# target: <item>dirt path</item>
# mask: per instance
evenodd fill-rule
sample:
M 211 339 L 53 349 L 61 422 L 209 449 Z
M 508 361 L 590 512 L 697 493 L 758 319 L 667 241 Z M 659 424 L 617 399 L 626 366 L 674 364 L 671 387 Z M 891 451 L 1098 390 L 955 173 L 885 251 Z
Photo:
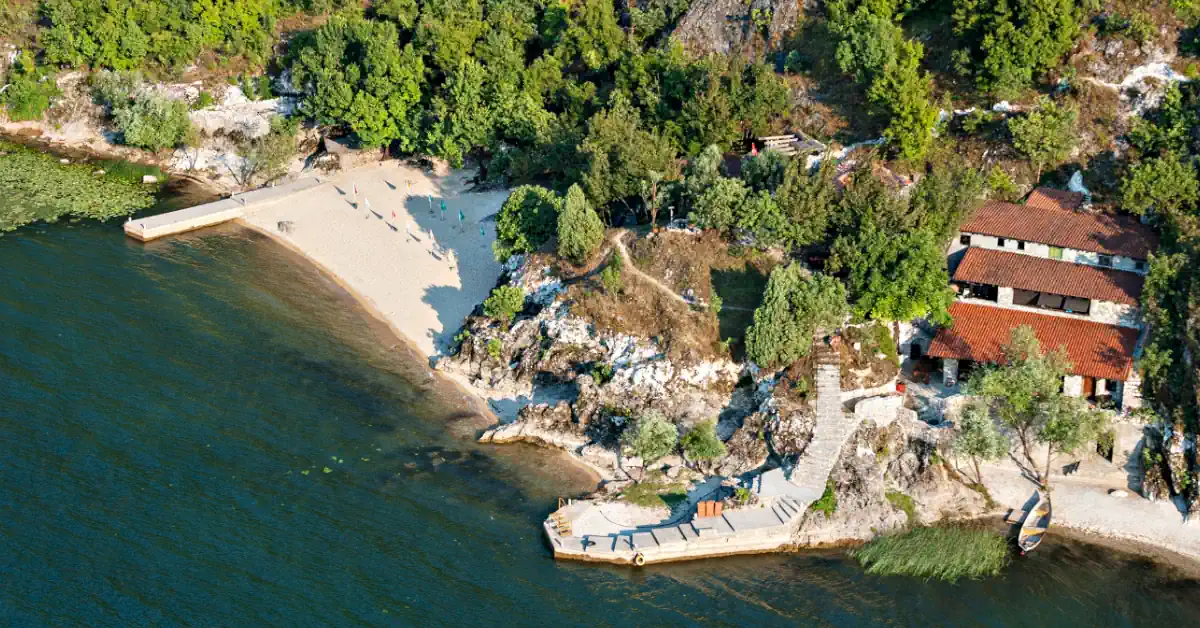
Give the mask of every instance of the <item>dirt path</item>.
M 610 242 L 617 248 L 620 253 L 624 270 L 651 284 L 675 300 L 690 307 L 695 304 L 684 298 L 662 282 L 637 268 L 633 263 L 630 255 L 622 240 L 627 231 L 626 229 L 619 229 L 610 236 Z M 727 306 L 723 305 L 722 309 L 745 311 L 754 311 L 754 309 L 731 305 Z

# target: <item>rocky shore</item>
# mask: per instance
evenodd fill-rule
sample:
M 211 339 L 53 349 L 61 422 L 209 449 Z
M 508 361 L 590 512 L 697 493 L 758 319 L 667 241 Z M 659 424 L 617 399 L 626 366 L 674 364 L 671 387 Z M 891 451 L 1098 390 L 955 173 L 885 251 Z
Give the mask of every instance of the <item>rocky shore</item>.
M 605 481 L 593 498 L 598 502 L 620 501 L 623 491 L 648 474 L 661 473 L 662 481 L 696 489 L 709 477 L 725 478 L 728 486 L 749 482 L 769 469 L 791 466 L 806 453 L 818 421 L 813 394 L 795 394 L 783 373 L 769 373 L 722 356 L 690 360 L 674 357 L 654 339 L 604 330 L 575 314 L 563 280 L 546 260 L 516 256 L 507 264 L 502 282 L 522 288 L 528 296 L 524 310 L 509 327 L 480 314 L 468 317 L 455 350 L 435 362 L 438 369 L 473 387 L 488 399 L 500 422 L 483 433 L 479 440 L 495 443 L 521 442 L 563 450 L 599 472 Z M 829 478 L 835 507 L 809 513 L 791 537 L 796 546 L 819 546 L 860 542 L 910 524 L 976 517 L 995 509 L 984 494 L 968 486 L 940 455 L 953 431 L 928 425 L 903 405 L 901 395 L 868 396 L 847 390 L 838 398 L 865 398 L 847 405 L 848 418 L 857 424 L 838 455 Z M 716 431 L 728 453 L 713 461 L 691 461 L 673 454 L 646 466 L 640 458 L 623 456 L 619 437 L 626 424 L 651 410 L 669 418 L 683 434 L 706 420 L 717 419 Z M 656 513 L 639 513 L 647 521 L 673 515 L 665 506 Z M 737 500 L 729 496 L 727 507 L 738 509 Z M 859 381 L 862 372 L 843 377 Z

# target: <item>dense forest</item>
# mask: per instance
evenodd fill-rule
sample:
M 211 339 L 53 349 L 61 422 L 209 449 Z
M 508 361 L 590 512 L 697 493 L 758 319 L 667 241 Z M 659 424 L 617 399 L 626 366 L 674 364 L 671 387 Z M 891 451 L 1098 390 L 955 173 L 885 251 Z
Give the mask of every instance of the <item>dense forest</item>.
M 0 95 L 10 120 L 39 120 L 57 95 L 52 76 L 71 69 L 91 70 L 93 89 L 126 143 L 155 151 L 188 143 L 187 106 L 138 93 L 139 81 L 172 81 L 184 76 L 241 81 L 246 91 L 267 97 L 277 90 L 300 98 L 298 120 L 397 155 L 426 155 L 478 167 L 484 183 L 518 186 L 500 217 L 500 254 L 530 250 L 551 240 L 564 222 L 594 232 L 589 211 L 610 222 L 654 222 L 682 216 L 760 247 L 823 251 L 855 317 L 889 322 L 927 316 L 942 321 L 949 301 L 943 247 L 979 197 L 1017 199 L 1034 184 L 1060 184 L 1080 170 L 1098 206 L 1142 215 L 1163 231 L 1164 250 L 1154 258 L 1144 300 L 1153 335 L 1142 360 L 1148 395 L 1160 410 L 1196 426 L 1198 384 L 1192 358 L 1200 344 L 1193 311 L 1199 295 L 1196 156 L 1200 156 L 1197 88 L 1181 81 L 1158 97 L 1129 93 L 1121 80 L 1134 65 L 1157 62 L 1185 76 L 1200 76 L 1200 2 L 1115 0 L 830 0 L 805 4 L 794 23 L 780 29 L 773 18 L 783 5 L 755 0 L 724 28 L 740 37 L 722 53 L 688 44 L 677 29 L 691 9 L 717 0 L 566 0 L 377 0 L 366 4 L 341 0 L 0 0 L 0 39 L 17 47 Z M 833 183 L 833 159 L 818 167 L 768 151 L 741 161 L 737 177 L 727 171 L 727 154 L 746 152 L 746 137 L 797 131 L 828 143 L 883 139 L 866 160 L 918 180 L 904 198 L 865 167 L 844 194 Z M 295 123 L 274 126 L 270 137 L 251 147 L 265 172 L 273 169 L 295 134 Z M 765 337 L 747 343 L 773 346 L 769 363 L 789 357 L 785 344 Z

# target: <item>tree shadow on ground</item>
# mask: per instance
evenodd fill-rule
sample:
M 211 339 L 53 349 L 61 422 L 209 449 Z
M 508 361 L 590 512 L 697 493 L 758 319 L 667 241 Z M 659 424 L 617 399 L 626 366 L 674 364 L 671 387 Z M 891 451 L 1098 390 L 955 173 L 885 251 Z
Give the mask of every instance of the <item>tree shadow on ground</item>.
M 754 311 L 761 303 L 767 282 L 768 276 L 754 266 L 746 265 L 743 269 L 713 270 L 710 275 L 713 292 L 722 299 L 722 308 L 718 315 L 719 335 L 722 340 L 731 338 L 736 341 L 732 349 L 734 359 L 739 360 L 744 359 L 744 339 L 746 331 L 753 322 Z

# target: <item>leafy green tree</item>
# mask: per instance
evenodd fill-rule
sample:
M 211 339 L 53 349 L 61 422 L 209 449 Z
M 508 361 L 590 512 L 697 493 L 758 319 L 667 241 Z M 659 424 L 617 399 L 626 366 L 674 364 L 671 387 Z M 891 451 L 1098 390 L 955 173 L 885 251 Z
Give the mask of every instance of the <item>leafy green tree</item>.
M 122 133 L 124 143 L 155 151 L 174 147 L 182 143 L 191 127 L 186 103 L 155 94 L 135 98 L 132 102 L 117 106 L 114 110 L 114 120 L 117 127 Z
M 262 63 L 270 53 L 280 4 L 274 0 L 202 0 L 164 2 L 160 0 L 42 0 L 41 7 L 46 26 L 39 38 L 48 63 L 125 70 L 135 69 L 152 60 L 169 67 L 177 67 L 193 62 L 202 49 L 214 49 L 230 55 L 242 55 L 255 64 Z
M 676 426 L 665 419 L 661 413 L 650 410 L 625 429 L 622 435 L 622 445 L 627 453 L 642 458 L 643 466 L 643 477 L 645 468 L 654 462 L 674 452 L 678 444 L 678 430 Z
M 312 34 L 299 38 L 292 44 L 291 65 L 294 82 L 305 91 L 300 111 L 320 124 L 344 126 L 353 132 L 364 146 L 378 147 L 396 142 L 400 150 L 411 151 L 418 146 L 421 116 L 421 87 L 424 82 L 425 67 L 420 57 L 409 44 L 401 47 L 396 24 L 384 21 L 369 21 L 359 17 L 337 14 Z
M 541 187 L 525 185 L 515 189 L 502 206 L 497 218 L 497 239 L 493 246 L 497 259 L 503 260 L 514 254 L 533 252 L 556 233 L 559 213 L 563 204 L 562 199 L 552 191 Z
M 1037 171 L 1039 177 L 1045 167 L 1054 166 L 1066 160 L 1078 142 L 1078 134 L 1076 128 L 1078 113 L 1076 109 L 1066 105 L 1060 105 L 1045 97 L 1040 100 L 1038 108 L 1024 116 L 1010 118 L 1007 124 L 1013 139 L 1013 146 L 1028 157 Z
M 741 164 L 741 178 L 750 189 L 756 192 L 763 191 L 774 193 L 782 182 L 789 161 L 788 157 L 777 151 L 768 149 L 763 151 L 757 155 L 744 157 Z
M 1035 76 L 1057 67 L 1079 38 L 1085 14 L 1082 0 L 1045 0 L 1010 2 L 994 2 L 990 0 L 953 0 L 954 11 L 952 20 L 955 34 L 969 46 L 955 53 L 959 71 L 966 75 L 974 75 L 980 88 L 999 97 L 1012 97 L 1031 85 Z
M 847 308 L 845 287 L 836 278 L 821 274 L 810 275 L 800 264 L 793 263 L 774 269 L 769 278 L 763 301 L 754 314 L 754 322 L 745 335 L 747 355 L 757 364 L 766 368 L 776 368 L 789 365 L 810 351 L 814 336 L 818 331 L 834 329 L 844 323 Z
M 762 190 L 755 194 L 749 194 L 740 206 L 736 216 L 736 227 L 752 235 L 758 248 L 766 248 L 782 245 L 788 242 L 791 226 L 778 204 L 768 191 Z
M 909 197 L 908 219 L 918 228 L 931 233 L 940 244 L 945 245 L 957 234 L 959 226 L 968 218 L 978 205 L 985 183 L 984 176 L 978 171 L 966 165 L 949 165 L 933 169 L 913 187 Z
M 708 420 L 696 425 L 682 437 L 681 442 L 684 455 L 689 461 L 708 461 L 717 459 L 726 455 L 727 449 L 716 433 L 716 420 Z
M 905 40 L 897 50 L 897 57 L 885 66 L 868 88 L 868 98 L 886 111 L 889 116 L 889 124 L 883 135 L 895 148 L 900 158 L 913 162 L 918 162 L 923 159 L 933 142 L 933 132 L 938 119 L 939 111 L 933 96 L 933 85 L 931 77 L 919 69 L 924 49 L 919 42 Z
M 492 129 L 493 115 L 484 96 L 485 69 L 473 59 L 465 59 L 459 67 L 448 76 L 446 86 L 441 95 L 434 98 L 431 114 L 435 122 L 429 132 L 426 141 L 432 153 L 446 159 L 452 166 L 461 167 L 466 153 L 474 147 L 486 145 Z
M 612 63 L 619 55 L 626 35 L 618 23 L 612 4 L 606 0 L 580 0 L 571 4 L 556 4 L 548 6 L 542 24 L 543 39 L 545 44 L 562 50 L 568 59 L 577 59 L 590 70 L 598 70 Z
M 919 230 L 898 233 L 879 228 L 874 222 L 867 222 L 852 236 L 841 236 L 834 242 L 829 268 L 834 272 L 844 269 L 848 271 L 846 282 L 853 303 L 852 310 L 857 318 L 898 322 L 927 317 L 938 323 L 949 322 L 948 308 L 954 302 L 954 292 L 949 287 L 944 245 L 927 232 Z
M 1032 328 L 1021 326 L 1013 330 L 1010 342 L 1003 350 L 1003 358 L 998 366 L 989 366 L 973 376 L 968 386 L 969 393 L 989 397 L 1002 422 L 1016 434 L 1028 466 L 1044 485 L 1048 483 L 1051 454 L 1072 451 L 1099 430 L 1102 420 L 1088 409 L 1082 399 L 1065 397 L 1061 391 L 1063 378 L 1072 367 L 1063 347 L 1044 352 Z M 1031 449 L 1035 442 L 1045 443 L 1049 446 L 1044 474 L 1032 458 Z
M 599 217 L 592 208 L 583 191 L 578 185 L 574 185 L 568 190 L 563 208 L 558 217 L 557 231 L 558 237 L 558 254 L 577 264 L 583 264 L 599 248 L 604 236 L 604 226 Z
M 775 200 L 785 219 L 787 227 L 786 235 L 781 243 L 788 248 L 804 246 L 823 241 L 838 203 L 839 192 L 834 181 L 836 160 L 827 155 L 822 159 L 818 168 L 809 173 L 802 159 L 789 160 L 783 179 L 775 195 Z
M 430 68 L 448 74 L 460 68 L 470 56 L 476 42 L 487 29 L 481 0 L 433 0 L 421 4 L 420 16 L 414 35 L 414 40 L 419 49 L 428 56 Z
M 869 83 L 882 73 L 886 67 L 895 65 L 905 43 L 903 31 L 894 21 L 891 14 L 879 14 L 864 6 L 840 19 L 835 19 L 832 24 L 834 32 L 841 38 L 836 51 L 836 59 L 842 71 L 853 75 L 860 83 Z
M 620 293 L 623 289 L 622 270 L 623 261 L 619 253 L 614 251 L 609 262 L 601 273 L 601 281 L 607 294 L 614 295 Z
M 599 112 L 588 121 L 588 132 L 578 150 L 588 162 L 582 182 L 590 198 L 600 207 L 617 201 L 626 202 L 630 199 L 640 199 L 642 181 L 648 179 L 652 172 L 663 174 L 665 179 L 674 179 L 678 169 L 675 159 L 675 150 L 661 136 L 642 128 L 638 114 L 625 97 L 616 97 L 608 110 Z
M 992 419 L 990 410 L 987 404 L 980 400 L 974 400 L 962 409 L 957 425 L 958 430 L 952 443 L 953 450 L 958 453 L 967 456 L 973 464 L 976 475 L 976 482 L 982 483 L 982 477 L 979 465 L 980 461 L 989 461 L 1001 459 L 1009 450 L 1010 445 L 1006 437 L 998 431 Z
M 694 208 L 694 203 L 709 187 L 722 178 L 721 169 L 723 158 L 720 148 L 716 145 L 708 145 L 695 158 L 689 161 L 682 186 L 682 194 L 686 203 L 689 208 Z
M 376 0 L 372 5 L 373 12 L 377 16 L 395 21 L 402 29 L 411 29 L 416 23 L 419 12 L 419 7 L 416 0 Z
M 523 311 L 526 296 L 524 290 L 516 286 L 505 285 L 495 288 L 490 295 L 484 302 L 483 307 L 484 315 L 501 323 L 505 328 L 509 325 L 515 315 Z
M 1164 214 L 1172 214 L 1196 203 L 1200 198 L 1200 184 L 1193 164 L 1173 154 L 1167 154 L 1161 157 L 1149 159 L 1133 165 L 1121 184 L 1121 203 L 1123 209 L 1139 215 L 1155 210 Z
M 730 178 L 718 177 L 693 202 L 693 210 L 688 219 L 702 228 L 715 229 L 723 232 L 734 228 L 749 193 L 741 180 Z

